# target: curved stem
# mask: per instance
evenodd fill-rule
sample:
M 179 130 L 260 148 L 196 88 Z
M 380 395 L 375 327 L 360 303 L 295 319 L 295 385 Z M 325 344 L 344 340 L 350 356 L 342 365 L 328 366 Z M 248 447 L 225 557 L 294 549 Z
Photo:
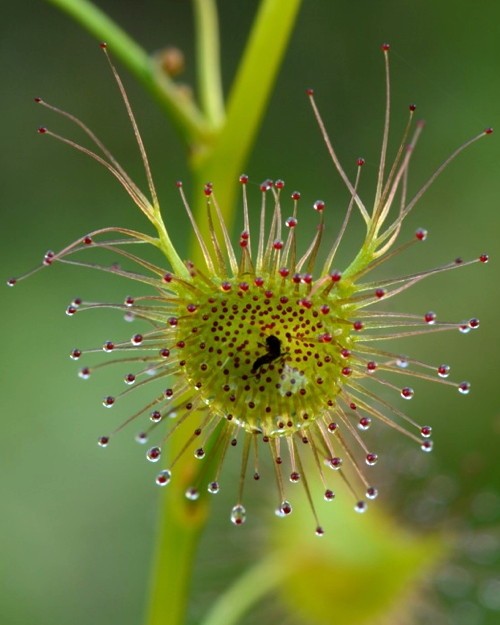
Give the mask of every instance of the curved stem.
M 250 607 L 282 583 L 288 572 L 287 567 L 283 566 L 277 557 L 269 557 L 257 562 L 253 567 L 249 569 L 228 589 L 222 594 L 199 625 L 235 625 Z
M 143 48 L 102 11 L 88 0 L 46 0 L 71 16 L 99 40 L 108 42 L 110 52 L 120 60 L 144 85 L 165 110 L 188 144 L 206 141 L 210 134 L 202 115 L 191 98 L 179 89 L 166 73 L 159 69 Z

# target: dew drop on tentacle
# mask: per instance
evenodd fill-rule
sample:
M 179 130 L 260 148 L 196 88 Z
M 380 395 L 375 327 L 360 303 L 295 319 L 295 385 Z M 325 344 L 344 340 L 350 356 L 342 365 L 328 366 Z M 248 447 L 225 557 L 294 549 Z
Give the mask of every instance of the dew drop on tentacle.
M 465 382 L 461 382 L 458 386 L 458 389 L 461 394 L 468 394 L 470 391 L 471 386 L 469 382 L 463 381 Z
M 367 510 L 368 506 L 366 502 L 362 500 L 361 500 L 357 502 L 354 507 L 354 510 L 359 513 L 365 513 Z
M 158 462 L 160 459 L 161 455 L 161 451 L 160 447 L 156 446 L 150 448 L 147 452 L 146 457 L 150 462 Z
M 431 452 L 433 448 L 433 441 L 432 441 L 428 439 L 424 441 L 423 441 L 420 447 L 421 447 L 422 451 L 427 452 Z
M 160 471 L 157 476 L 156 475 L 155 481 L 158 486 L 164 486 L 168 484 L 170 482 L 171 478 L 171 471 L 167 469 L 163 469 L 165 470 Z
M 333 500 L 335 497 L 335 495 L 333 491 L 329 489 L 327 489 L 324 493 L 324 500 L 330 502 L 328 501 L 333 501 Z
M 198 499 L 200 494 L 197 488 L 193 487 L 189 487 L 186 491 L 185 493 L 185 497 L 189 500 L 194 501 Z
M 291 504 L 287 501 L 285 500 L 276 508 L 275 512 L 276 516 L 280 517 L 284 517 L 290 515 L 292 512 L 292 508 Z
M 233 524 L 237 525 L 241 525 L 245 522 L 246 518 L 246 510 L 243 505 L 239 504 L 234 506 L 231 511 L 230 518 Z
M 207 487 L 208 492 L 212 494 L 216 494 L 219 492 L 220 488 L 219 484 L 217 481 L 213 481 L 209 483 Z

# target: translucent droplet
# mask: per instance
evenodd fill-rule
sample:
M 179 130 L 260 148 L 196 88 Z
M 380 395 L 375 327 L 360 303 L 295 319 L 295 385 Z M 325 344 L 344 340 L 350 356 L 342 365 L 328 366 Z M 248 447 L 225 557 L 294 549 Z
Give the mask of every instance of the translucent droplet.
M 170 482 L 171 478 L 171 474 L 170 470 L 164 469 L 166 470 L 163 470 L 156 476 L 155 481 L 158 486 L 164 486 L 168 484 Z
M 205 456 L 205 452 L 203 448 L 198 448 L 194 453 L 195 458 L 199 459 L 203 459 Z
M 422 442 L 421 447 L 422 451 L 427 452 L 431 452 L 433 448 L 433 442 L 430 440 L 426 440 Z
M 160 459 L 161 455 L 161 448 L 156 446 L 155 447 L 151 447 L 147 452 L 146 456 L 149 461 L 152 462 L 156 462 Z
M 144 444 L 147 442 L 148 438 L 148 436 L 146 432 L 139 432 L 135 437 L 136 442 L 141 443 L 139 444 Z
M 99 446 L 104 448 L 105 446 L 106 448 L 109 443 L 109 437 L 107 436 L 101 436 L 98 440 L 98 444 Z
M 354 508 L 356 512 L 360 513 L 364 513 L 367 509 L 367 504 L 366 502 L 361 500 L 357 502 Z
M 115 398 L 111 396 L 106 396 L 102 402 L 103 406 L 109 408 L 113 406 L 115 402 Z
M 244 507 L 240 504 L 232 508 L 230 517 L 233 524 L 240 525 L 244 523 L 246 519 L 246 511 Z
M 366 496 L 368 499 L 373 500 L 377 498 L 378 494 L 378 490 L 374 487 L 368 487 L 366 491 Z
M 214 494 L 218 493 L 220 489 L 219 485 L 217 481 L 214 481 L 209 483 L 207 489 L 209 493 Z
M 438 373 L 439 377 L 443 378 L 447 378 L 449 376 L 450 370 L 450 366 L 445 364 L 443 364 L 438 367 Z
M 299 481 L 300 479 L 300 475 L 298 472 L 294 471 L 290 474 L 290 482 L 295 483 Z
M 422 426 L 420 432 L 421 430 L 421 436 L 425 438 L 426 438 L 430 437 L 432 433 L 432 429 L 431 426 Z
M 369 453 L 368 455 L 367 453 L 365 460 L 367 465 L 372 466 L 373 466 L 377 463 L 378 457 L 378 455 L 373 453 Z
M 86 380 L 87 379 L 90 377 L 90 370 L 88 367 L 84 367 L 78 372 L 78 376 L 82 379 Z
M 329 466 L 334 470 L 339 470 L 342 465 L 342 459 L 338 457 L 334 457 L 329 460 Z
M 414 392 L 412 388 L 408 387 L 404 387 L 406 388 L 401 389 L 400 393 L 403 398 L 408 400 L 412 398 L 414 396 Z
M 327 501 L 332 501 L 335 497 L 335 495 L 333 491 L 329 489 L 327 489 L 324 494 L 324 500 Z
M 358 429 L 364 431 L 368 430 L 371 424 L 371 419 L 368 417 L 364 417 L 359 420 L 358 425 Z
M 278 506 L 275 512 L 278 517 L 283 517 L 287 516 L 292 513 L 292 508 L 291 504 L 287 501 L 285 500 Z
M 191 487 L 186 490 L 185 495 L 186 498 L 193 501 L 197 500 L 199 497 L 199 492 L 196 488 L 192 487 Z
M 463 382 L 459 384 L 458 389 L 461 394 L 468 394 L 470 391 L 470 386 L 471 386 L 469 382 Z
M 316 536 L 321 537 L 324 535 L 324 530 L 321 526 L 317 526 L 315 532 Z
M 396 365 L 401 368 L 405 369 L 407 368 L 409 364 L 407 359 L 405 357 L 401 357 L 396 360 Z
M 162 417 L 161 412 L 156 410 L 155 410 L 150 413 L 150 420 L 154 423 L 161 421 Z

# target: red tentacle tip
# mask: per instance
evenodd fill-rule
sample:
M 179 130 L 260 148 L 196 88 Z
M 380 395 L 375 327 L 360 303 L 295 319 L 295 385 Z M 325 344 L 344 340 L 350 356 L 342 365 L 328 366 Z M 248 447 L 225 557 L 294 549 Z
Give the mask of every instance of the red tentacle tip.
M 386 43 L 384 43 L 381 45 L 381 49 L 385 52 L 389 51 L 390 47 L 390 44 Z
M 414 112 L 416 109 L 416 105 L 414 104 L 410 104 L 409 106 L 409 110 L 412 112 Z
M 247 184 L 249 178 L 248 175 L 244 174 L 242 174 L 241 176 L 240 174 L 239 182 L 242 184 Z
M 36 103 L 40 103 L 42 102 L 42 98 L 38 97 L 34 97 L 34 102 Z
M 306 91 L 306 94 L 311 97 L 312 96 L 314 95 L 314 89 L 310 88 L 309 87 Z
M 10 287 L 14 287 L 17 282 L 17 279 L 15 278 L 12 278 L 8 279 L 6 284 Z
M 101 49 L 106 50 L 107 48 L 107 44 L 106 42 L 102 42 L 98 45 L 100 45 Z
M 357 161 L 357 165 L 360 167 L 364 165 L 365 163 L 365 159 L 363 158 L 358 158 Z
M 47 128 L 42 126 L 37 129 L 37 132 L 40 134 L 45 134 L 47 132 Z
M 483 254 L 479 257 L 479 261 L 483 263 L 487 263 L 489 259 L 489 256 L 487 254 Z
M 489 127 L 484 130 L 484 134 L 488 135 L 493 133 L 493 128 L 491 127 Z

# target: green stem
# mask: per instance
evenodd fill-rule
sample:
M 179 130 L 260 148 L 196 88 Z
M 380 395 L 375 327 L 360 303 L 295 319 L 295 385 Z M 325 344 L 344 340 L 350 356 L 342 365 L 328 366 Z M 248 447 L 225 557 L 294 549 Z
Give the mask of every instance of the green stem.
M 200 625 L 235 625 L 250 607 L 281 584 L 288 573 L 287 567 L 282 565 L 278 557 L 269 557 L 266 559 L 260 560 L 251 568 L 246 571 L 232 586 L 223 593 L 215 603 Z
M 235 201 L 239 177 L 243 172 L 249 153 L 253 145 L 294 25 L 302 0 L 262 0 L 228 99 L 227 113 L 225 122 L 209 147 L 193 152 L 190 164 L 194 180 L 193 207 L 201 232 L 208 232 L 208 223 L 206 211 L 206 199 L 203 195 L 203 185 L 208 181 L 214 183 L 214 189 L 225 220 L 229 230 L 233 222 Z M 201 259 L 197 256 L 191 259 L 196 263 Z
M 181 625 L 185 620 L 185 615 L 189 600 L 190 585 L 198 543 L 205 524 L 208 511 L 208 503 L 205 497 L 200 501 L 191 501 L 185 498 L 184 493 L 187 483 L 179 473 L 178 466 L 173 484 L 168 485 L 161 501 L 162 506 L 157 533 L 155 561 L 150 587 L 150 599 L 146 621 L 147 625 Z
M 224 102 L 220 66 L 219 30 L 216 4 L 214 0 L 194 0 L 196 35 L 197 74 L 201 107 L 208 123 L 215 128 L 221 126 L 225 117 Z
M 192 143 L 205 142 L 210 136 L 210 132 L 200 112 L 191 98 L 178 88 L 175 84 L 148 55 L 144 49 L 102 11 L 88 0 L 45 0 L 58 7 L 71 16 L 91 33 L 100 41 L 106 41 L 112 54 L 120 60 L 143 84 L 159 103 L 176 126 L 188 144 Z

